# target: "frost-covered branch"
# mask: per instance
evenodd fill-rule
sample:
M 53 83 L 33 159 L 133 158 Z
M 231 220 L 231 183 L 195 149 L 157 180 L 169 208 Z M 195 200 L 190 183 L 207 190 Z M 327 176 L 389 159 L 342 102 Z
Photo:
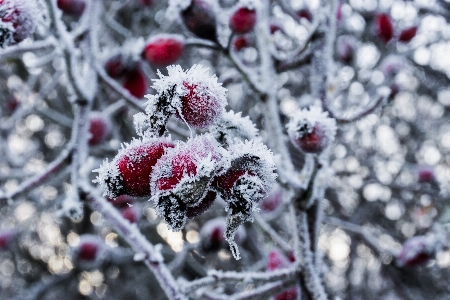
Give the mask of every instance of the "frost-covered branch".
M 0 60 L 13 56 L 16 56 L 26 52 L 34 51 L 38 51 L 50 48 L 55 46 L 56 42 L 55 38 L 51 36 L 44 40 L 39 41 L 35 41 L 29 44 L 20 44 L 8 47 L 0 51 Z

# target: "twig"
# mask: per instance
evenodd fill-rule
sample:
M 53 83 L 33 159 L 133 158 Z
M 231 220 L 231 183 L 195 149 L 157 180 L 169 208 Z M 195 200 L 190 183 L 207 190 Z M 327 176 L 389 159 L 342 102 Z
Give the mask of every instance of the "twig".
M 281 248 L 286 252 L 290 252 L 293 250 L 291 246 L 278 235 L 278 233 L 262 218 L 258 215 L 254 215 L 254 219 L 261 229 L 265 231 L 278 245 Z

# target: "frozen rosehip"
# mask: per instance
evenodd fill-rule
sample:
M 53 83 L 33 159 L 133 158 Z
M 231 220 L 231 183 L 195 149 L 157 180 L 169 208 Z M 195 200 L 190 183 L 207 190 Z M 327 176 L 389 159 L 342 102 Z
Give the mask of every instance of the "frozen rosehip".
M 232 31 L 239 34 L 243 34 L 252 31 L 255 26 L 257 17 L 255 9 L 246 7 L 239 7 L 231 16 L 229 22 L 229 26 Z
M 241 37 L 236 38 L 233 43 L 234 47 L 237 51 L 239 51 L 249 46 L 249 42 L 247 37 L 243 36 L 239 36 Z
M 376 16 L 376 32 L 378 36 L 383 42 L 387 43 L 393 38 L 394 34 L 394 28 L 392 22 L 392 21 L 389 15 L 385 13 L 383 13 Z
M 217 81 L 217 76 L 209 74 L 208 69 L 200 65 L 194 65 L 190 70 L 183 71 L 179 65 L 167 67 L 168 73 L 168 77 L 159 73 L 160 79 L 154 81 L 153 87 L 158 91 L 159 95 L 163 95 L 167 98 L 172 97 L 166 100 L 170 105 L 176 113 L 177 117 L 191 126 L 198 128 L 206 128 L 214 123 L 223 114 L 226 103 L 226 89 L 221 86 Z M 149 102 L 149 105 L 156 106 L 155 102 Z
M 134 140 L 123 149 L 121 149 L 112 162 L 105 161 L 99 169 L 95 170 L 99 174 L 94 182 L 99 183 L 104 189 L 107 196 L 115 198 L 121 195 L 128 195 L 136 197 L 142 197 L 151 196 L 150 184 L 152 171 L 158 160 L 165 152 L 169 148 L 175 147 L 172 141 L 162 138 L 156 138 L 143 142 L 139 140 Z
M 206 195 L 202 198 L 202 200 L 198 202 L 196 206 L 188 206 L 186 209 L 186 217 L 190 219 L 194 217 L 202 214 L 208 210 L 213 204 L 216 198 L 216 192 L 214 191 L 209 190 Z
M 142 98 L 145 94 L 147 90 L 148 82 L 146 77 L 142 70 L 139 68 L 135 68 L 127 73 L 125 76 L 124 82 L 123 84 L 124 88 L 130 92 L 130 94 L 137 98 Z
M 162 35 L 157 35 L 150 39 L 147 43 L 145 47 L 143 52 L 143 56 L 150 64 L 160 66 L 166 66 L 172 64 L 180 58 L 183 53 L 184 49 L 184 41 L 182 36 L 176 35 L 171 35 L 166 34 Z
M 434 181 L 435 179 L 435 175 L 434 170 L 432 166 L 420 166 L 418 169 L 418 181 L 421 183 L 429 183 Z
M 158 161 L 151 176 L 152 176 L 151 190 L 155 197 L 159 195 L 176 194 L 187 206 L 196 207 L 207 194 L 211 180 L 210 176 L 214 173 L 217 164 L 221 158 L 220 147 L 213 137 L 209 135 L 202 135 L 190 139 L 185 143 L 178 143 L 175 148 L 169 149 Z
M 135 201 L 136 200 L 132 197 L 127 195 L 122 195 L 114 199 L 109 197 L 107 197 L 108 202 L 109 202 L 115 207 L 121 209 L 126 208 L 133 204 Z
M 16 231 L 12 229 L 7 229 L 9 230 L 1 230 L 0 233 L 0 250 L 7 250 L 14 240 L 17 234 L 17 232 Z
M 217 27 L 216 15 L 213 8 L 210 4 L 205 1 L 199 0 L 192 0 L 188 7 L 181 11 L 181 15 L 182 19 L 188 30 L 197 36 L 201 38 L 210 40 L 216 42 L 217 40 L 217 32 L 216 25 Z
M 108 135 L 110 131 L 111 125 L 109 119 L 103 114 L 99 112 L 91 112 L 89 120 L 89 132 L 90 136 L 88 142 L 89 145 L 93 146 L 101 144 L 105 140 Z
M 60 9 L 66 14 L 77 16 L 79 16 L 83 14 L 86 5 L 86 1 L 84 0 L 57 0 L 57 5 L 59 9 Z
M 37 9 L 36 6 L 35 1 L 9 0 L 0 1 L 0 47 L 13 45 L 19 43 L 28 37 L 34 32 L 35 26 L 34 18 Z
M 357 44 L 357 39 L 352 36 L 341 36 L 337 41 L 336 47 L 337 45 L 336 51 L 338 58 L 342 61 L 346 63 L 350 63 L 353 59 L 355 55 Z
M 402 249 L 400 253 L 397 257 L 397 261 L 400 266 L 418 266 L 423 264 L 427 262 L 434 256 L 435 252 L 434 241 L 430 237 L 422 236 L 416 236 L 407 240 L 403 245 Z
M 323 112 L 321 108 L 313 106 L 308 109 L 304 109 L 294 114 L 287 126 L 289 136 L 292 144 L 298 149 L 306 153 L 312 153 L 317 154 L 322 152 L 333 142 L 336 131 L 336 123 L 335 119 L 329 118 L 327 112 Z
M 407 43 L 411 41 L 416 35 L 417 31 L 417 27 L 414 26 L 403 30 L 400 34 L 398 40 L 401 42 Z
M 140 220 L 141 214 L 140 210 L 135 206 L 131 206 L 129 207 L 123 208 L 121 211 L 121 215 L 127 220 L 131 223 L 136 223 Z
M 313 16 L 310 10 L 306 8 L 304 8 L 297 11 L 296 14 L 300 19 L 305 19 L 309 21 L 310 22 L 312 22 L 313 18 Z
M 127 65 L 124 60 L 124 58 L 121 54 L 117 54 L 112 56 L 105 62 L 104 68 L 109 76 L 115 79 L 119 78 L 125 75 L 129 70 L 128 66 Z

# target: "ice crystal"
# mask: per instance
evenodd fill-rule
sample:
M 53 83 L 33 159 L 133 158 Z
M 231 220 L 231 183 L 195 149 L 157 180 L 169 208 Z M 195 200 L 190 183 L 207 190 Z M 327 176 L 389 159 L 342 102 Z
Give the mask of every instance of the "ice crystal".
M 247 117 L 242 117 L 241 112 L 235 113 L 232 111 L 230 111 L 223 114 L 223 115 L 211 129 L 210 131 L 220 143 L 225 144 L 230 144 L 238 142 L 244 140 L 252 140 L 256 138 L 258 134 L 258 130 L 251 120 Z

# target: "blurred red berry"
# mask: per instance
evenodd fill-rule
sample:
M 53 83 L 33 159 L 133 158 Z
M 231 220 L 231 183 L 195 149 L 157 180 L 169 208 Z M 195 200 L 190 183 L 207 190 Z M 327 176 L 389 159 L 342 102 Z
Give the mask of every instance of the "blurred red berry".
M 85 0 L 57 0 L 57 4 L 58 8 L 62 10 L 65 13 L 70 15 L 79 16 L 83 14 L 86 4 Z
M 133 197 L 126 195 L 121 195 L 115 199 L 108 197 L 107 198 L 108 202 L 109 202 L 115 207 L 120 209 L 124 208 L 129 207 L 129 204 L 133 204 L 135 200 L 134 199 Z
M 407 43 L 411 41 L 416 35 L 417 31 L 417 27 L 409 27 L 411 28 L 404 29 L 400 34 L 398 40 L 401 42 Z
M 275 249 L 269 253 L 269 257 L 267 266 L 267 270 L 271 271 L 279 269 L 288 267 L 291 263 L 286 257 L 286 256 L 279 251 Z M 290 288 L 274 297 L 275 300 L 296 300 L 299 292 L 298 287 L 294 286 L 294 287 Z
M 418 181 L 422 183 L 426 183 L 427 182 L 429 183 L 434 181 L 435 180 L 435 176 L 433 167 L 429 166 L 420 166 L 418 169 Z
M 278 31 L 284 32 L 283 31 L 283 27 L 281 23 L 279 21 L 275 20 L 271 20 L 270 25 L 270 30 L 271 34 L 273 34 Z
M 109 76 L 115 79 L 119 78 L 125 75 L 128 70 L 126 69 L 128 69 L 121 54 L 116 54 L 108 59 L 105 64 L 104 66 L 106 71 Z
M 127 220 L 131 223 L 137 223 L 140 219 L 140 212 L 138 208 L 135 207 L 137 206 L 129 206 L 131 207 L 127 207 L 121 210 L 121 215 Z
M 238 51 L 242 50 L 244 48 L 249 46 L 248 38 L 244 36 L 239 36 L 241 37 L 236 38 L 233 43 L 235 49 Z
M 260 202 L 260 208 L 262 213 L 271 213 L 275 211 L 279 208 L 281 207 L 283 200 L 283 194 L 282 189 L 278 188 L 274 190 L 273 190 L 269 195 Z
M 434 250 L 432 242 L 425 236 L 416 236 L 409 239 L 404 243 L 401 251 L 397 258 L 398 263 L 402 266 L 418 266 L 423 264 L 429 261 L 433 256 L 435 251 Z
M 353 36 L 342 36 L 338 38 L 336 47 L 336 52 L 338 57 L 342 62 L 349 63 L 353 60 L 356 51 L 357 41 Z
M 159 35 L 152 38 L 146 45 L 144 49 L 143 55 L 146 60 L 151 64 L 159 66 L 165 66 L 169 65 L 173 63 L 179 59 L 183 53 L 184 49 L 184 43 L 183 39 L 176 35 Z
M 139 2 L 142 6 L 146 6 L 147 7 L 152 5 L 153 4 L 153 0 L 139 0 Z
M 12 230 L 4 230 L 0 231 L 0 250 L 5 250 L 10 246 L 14 239 L 17 233 L 16 231 L 11 229 Z
M 78 258 L 81 260 L 91 261 L 96 259 L 98 250 L 99 250 L 99 245 L 95 243 L 87 241 L 85 242 L 84 242 L 79 245 L 78 254 Z
M 15 97 L 12 97 L 8 99 L 6 104 L 7 108 L 10 113 L 14 113 L 18 107 L 19 107 L 20 103 Z
M 386 43 L 387 43 L 393 38 L 394 34 L 394 28 L 392 22 L 392 21 L 389 15 L 385 13 L 383 13 L 376 16 L 376 26 L 377 34 L 382 41 Z
M 110 131 L 110 127 L 111 127 L 110 123 L 106 116 L 103 114 L 99 112 L 93 112 L 92 114 L 91 112 L 89 123 L 90 121 L 89 127 L 90 139 L 89 137 L 88 143 L 89 145 L 93 146 L 101 144 L 106 138 L 108 135 Z
M 229 22 L 229 26 L 233 32 L 241 34 L 247 33 L 253 30 L 255 26 L 257 17 L 256 10 L 245 7 L 239 7 L 231 16 Z
M 208 3 L 204 1 L 200 0 L 192 0 L 189 6 L 181 12 L 182 19 L 188 30 L 197 36 L 201 38 L 210 40 L 216 42 L 217 40 L 217 31 L 216 27 L 217 25 L 216 16 L 212 6 Z
M 127 73 L 125 76 L 124 82 L 123 84 L 124 88 L 130 92 L 130 94 L 139 99 L 143 97 L 147 91 L 148 83 L 147 79 L 145 75 L 141 69 L 137 68 L 135 68 Z
M 306 8 L 305 8 L 298 10 L 296 13 L 297 16 L 301 19 L 303 18 L 309 21 L 310 22 L 312 22 L 313 18 L 313 16 L 310 10 Z

